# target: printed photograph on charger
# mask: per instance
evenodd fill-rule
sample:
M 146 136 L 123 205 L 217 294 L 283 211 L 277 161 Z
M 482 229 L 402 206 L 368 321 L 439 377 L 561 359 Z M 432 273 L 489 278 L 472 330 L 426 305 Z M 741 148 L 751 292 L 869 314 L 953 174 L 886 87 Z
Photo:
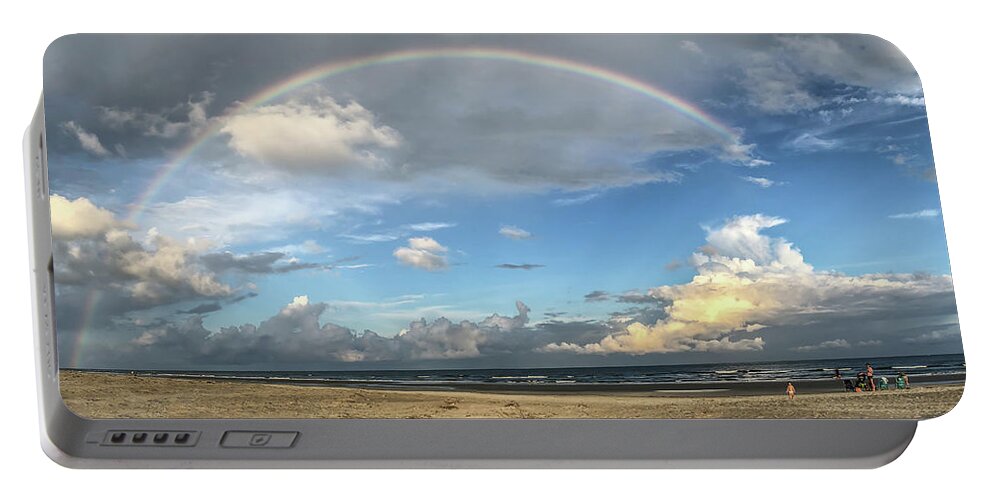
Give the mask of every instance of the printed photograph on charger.
M 950 411 L 963 393 L 965 366 L 921 80 L 906 56 L 884 39 L 859 35 L 128 36 L 76 35 L 57 40 L 45 56 L 45 111 L 54 252 L 55 316 L 62 397 L 70 411 L 91 418 L 928 418 Z

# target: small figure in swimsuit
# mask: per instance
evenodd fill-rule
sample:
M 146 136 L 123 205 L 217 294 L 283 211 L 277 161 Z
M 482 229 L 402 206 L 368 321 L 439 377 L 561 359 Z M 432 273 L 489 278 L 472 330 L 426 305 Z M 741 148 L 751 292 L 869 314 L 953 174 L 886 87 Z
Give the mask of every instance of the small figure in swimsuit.
M 796 392 L 795 388 L 791 382 L 788 382 L 786 390 L 789 400 L 793 400 L 795 397 Z

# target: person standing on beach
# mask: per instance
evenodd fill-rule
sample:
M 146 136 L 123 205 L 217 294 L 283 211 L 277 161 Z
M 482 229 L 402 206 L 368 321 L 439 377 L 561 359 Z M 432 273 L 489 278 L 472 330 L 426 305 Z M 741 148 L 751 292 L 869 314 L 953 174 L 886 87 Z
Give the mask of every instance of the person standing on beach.
M 796 391 L 795 388 L 791 382 L 788 382 L 786 390 L 789 400 L 794 400 Z
M 869 390 L 874 392 L 876 390 L 875 383 L 873 375 L 873 369 L 870 363 L 866 363 L 866 375 L 868 379 L 869 385 Z

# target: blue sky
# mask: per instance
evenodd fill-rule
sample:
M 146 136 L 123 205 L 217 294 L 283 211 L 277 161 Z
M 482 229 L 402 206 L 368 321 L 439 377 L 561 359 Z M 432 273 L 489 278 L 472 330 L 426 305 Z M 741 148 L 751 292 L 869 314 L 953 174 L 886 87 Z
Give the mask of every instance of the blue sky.
M 959 352 L 961 347 L 922 91 L 916 73 L 899 51 L 881 39 L 858 36 L 259 37 L 137 37 L 81 36 L 58 40 L 46 56 L 46 114 L 56 250 L 57 315 L 62 366 L 293 369 L 327 368 L 637 364 Z M 258 91 L 319 64 L 411 49 L 455 49 L 466 47 L 510 50 L 608 70 L 680 97 L 732 132 L 724 137 L 668 105 L 619 85 L 541 65 L 474 58 L 429 58 L 361 68 L 309 82 L 251 107 L 241 105 Z M 195 141 L 203 141 L 143 206 L 134 206 L 161 169 Z

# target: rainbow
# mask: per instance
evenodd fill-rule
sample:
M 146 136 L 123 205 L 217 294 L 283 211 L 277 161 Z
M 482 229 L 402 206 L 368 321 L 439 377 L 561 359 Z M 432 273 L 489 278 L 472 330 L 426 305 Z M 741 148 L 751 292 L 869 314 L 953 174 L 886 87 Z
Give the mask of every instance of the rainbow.
M 671 93 L 645 82 L 612 70 L 567 59 L 511 50 L 491 48 L 432 48 L 403 50 L 339 61 L 333 61 L 304 70 L 264 88 L 255 94 L 229 108 L 224 116 L 233 116 L 257 107 L 311 83 L 337 75 L 365 68 L 415 61 L 453 59 L 485 60 L 516 63 L 569 73 L 600 81 L 626 89 L 659 102 L 714 132 L 726 143 L 738 142 L 739 132 L 723 124 L 694 105 Z M 212 120 L 210 124 L 175 154 L 171 160 L 158 169 L 148 186 L 131 205 L 127 218 L 130 222 L 140 216 L 150 202 L 167 182 L 203 144 L 220 132 L 225 120 L 221 118 Z
M 80 319 L 80 324 L 70 355 L 69 367 L 79 368 L 82 354 L 86 346 L 86 338 L 93 320 L 97 305 L 101 297 L 102 293 L 97 290 L 91 290 L 86 293 Z
M 221 117 L 211 120 L 209 125 L 187 143 L 166 163 L 157 170 L 147 187 L 128 208 L 127 220 L 132 223 L 140 216 L 170 178 L 208 141 L 219 134 L 225 122 L 224 118 L 250 110 L 317 81 L 345 73 L 366 68 L 408 62 L 451 59 L 484 60 L 514 63 L 553 70 L 585 77 L 622 88 L 656 101 L 710 130 L 726 143 L 738 142 L 740 133 L 715 119 L 691 103 L 667 91 L 627 75 L 605 68 L 567 59 L 511 50 L 492 48 L 432 48 L 395 51 L 345 60 L 328 62 L 294 74 L 263 89 L 230 107 Z M 99 292 L 93 291 L 87 295 L 80 327 L 70 358 L 70 366 L 78 366 L 86 346 L 85 338 L 92 322 L 95 309 L 101 297 Z

